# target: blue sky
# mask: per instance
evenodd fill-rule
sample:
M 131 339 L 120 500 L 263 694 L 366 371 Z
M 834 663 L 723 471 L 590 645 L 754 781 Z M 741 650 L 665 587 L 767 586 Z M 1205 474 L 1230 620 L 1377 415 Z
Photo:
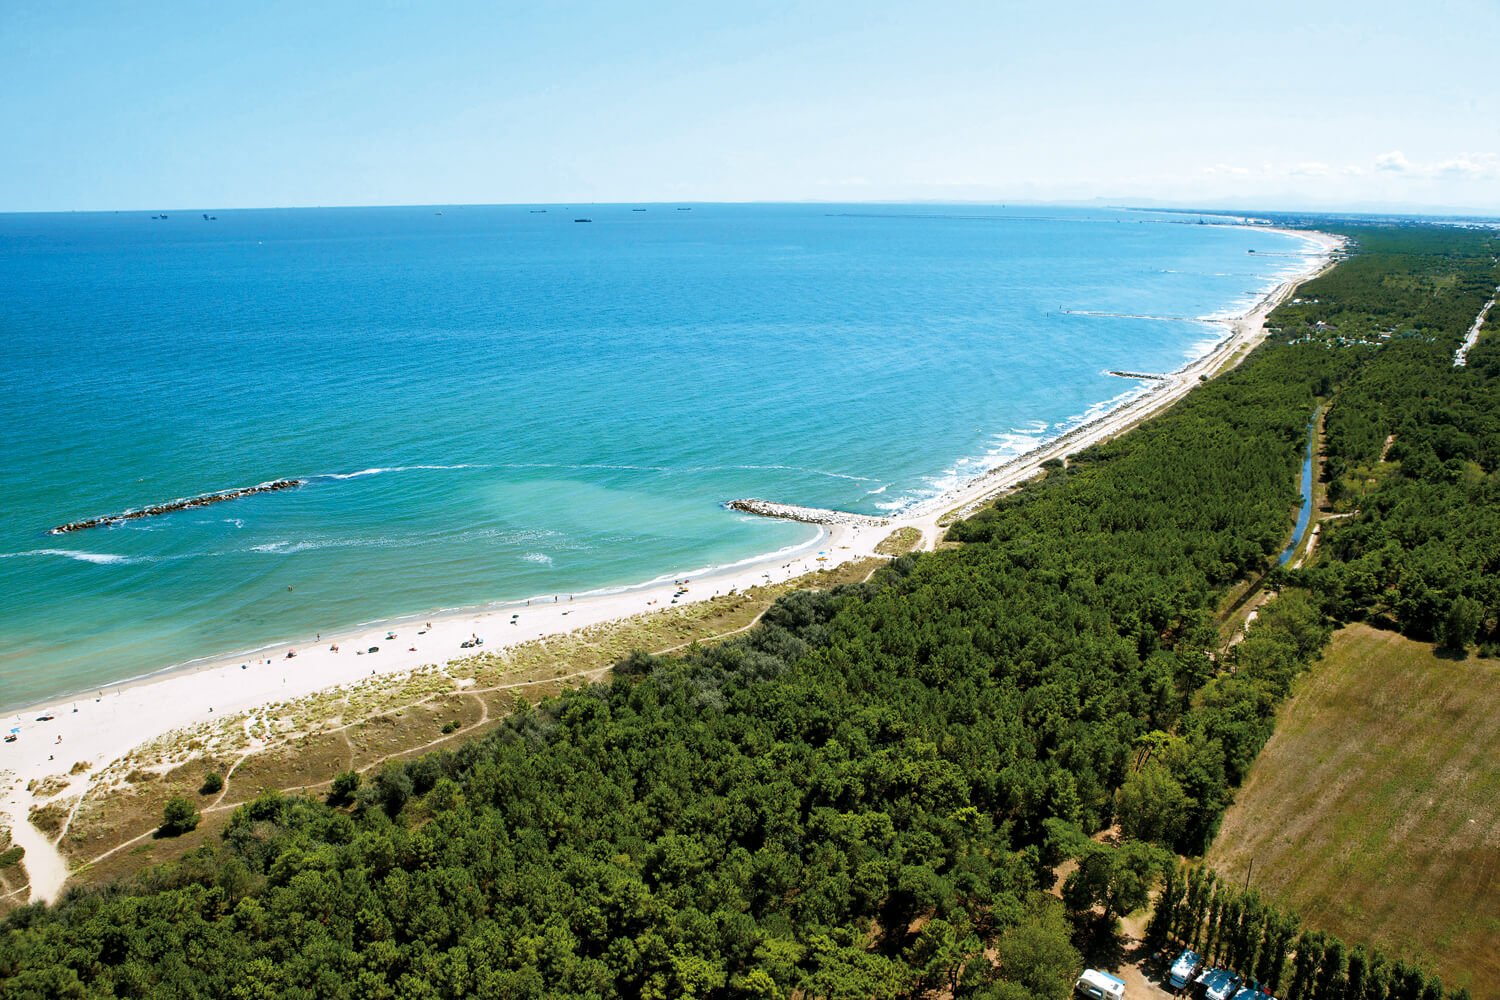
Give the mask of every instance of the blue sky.
M 0 210 L 691 200 L 1135 200 L 1274 207 L 1461 207 L 1500 213 L 1500 4 L 1494 0 L 1129 2 L 677 3 L 257 3 L 63 3 L 5 0 L 0 14 Z

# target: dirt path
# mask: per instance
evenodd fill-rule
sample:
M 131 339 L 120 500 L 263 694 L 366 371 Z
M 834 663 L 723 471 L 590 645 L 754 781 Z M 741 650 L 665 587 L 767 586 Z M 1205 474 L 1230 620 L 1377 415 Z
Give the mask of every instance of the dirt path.
M 1128 961 L 1113 972 L 1127 984 L 1126 995 L 1129 1000 L 1139 1000 L 1144 997 L 1165 999 L 1176 997 L 1175 993 L 1166 988 L 1158 977 L 1144 942 L 1147 917 L 1146 910 L 1121 919 L 1121 937 L 1122 951 Z

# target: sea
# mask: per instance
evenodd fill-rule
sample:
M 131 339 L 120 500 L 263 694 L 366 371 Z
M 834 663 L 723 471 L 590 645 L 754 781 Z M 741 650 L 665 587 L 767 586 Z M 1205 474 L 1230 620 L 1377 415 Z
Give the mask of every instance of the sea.
M 1297 237 L 1190 216 L 1110 209 L 934 205 L 599 204 L 0 214 L 0 707 L 12 709 L 186 664 L 381 621 L 678 578 L 808 542 L 817 529 L 731 512 L 723 504 L 745 496 L 867 513 L 898 512 L 1022 453 L 1144 390 L 1108 370 L 1170 372 L 1208 349 L 1226 330 L 1204 319 L 1238 314 L 1304 261 L 1309 246 Z M 303 487 L 60 535 L 52 526 L 281 478 L 305 479 Z

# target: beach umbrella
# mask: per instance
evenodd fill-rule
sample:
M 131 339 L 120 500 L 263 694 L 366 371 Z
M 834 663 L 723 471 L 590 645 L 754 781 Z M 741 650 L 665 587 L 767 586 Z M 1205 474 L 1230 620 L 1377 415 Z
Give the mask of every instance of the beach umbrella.
M 11 734 L 18 734 L 20 731 L 20 727 L 13 727 L 9 730 Z

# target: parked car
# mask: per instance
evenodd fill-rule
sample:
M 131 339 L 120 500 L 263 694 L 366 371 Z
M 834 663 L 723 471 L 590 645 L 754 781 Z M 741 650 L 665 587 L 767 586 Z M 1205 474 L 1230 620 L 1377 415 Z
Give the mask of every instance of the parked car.
M 1097 1000 L 1123 1000 L 1125 993 L 1125 983 L 1113 975 L 1093 969 L 1088 969 L 1083 972 L 1075 983 L 1074 990 L 1075 994 Z
M 1191 950 L 1184 950 L 1172 963 L 1168 977 L 1168 982 L 1171 988 L 1180 990 L 1189 985 L 1198 974 L 1203 967 L 1203 960 L 1197 953 Z

